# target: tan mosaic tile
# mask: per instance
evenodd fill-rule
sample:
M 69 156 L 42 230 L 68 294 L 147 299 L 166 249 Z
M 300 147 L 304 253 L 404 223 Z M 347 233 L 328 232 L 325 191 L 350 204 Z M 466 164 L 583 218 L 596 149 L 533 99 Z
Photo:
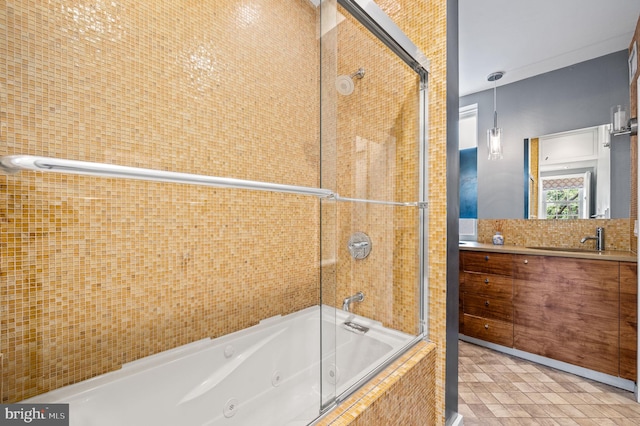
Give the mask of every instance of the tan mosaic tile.
M 492 243 L 492 236 L 497 232 L 501 232 L 505 240 L 505 244 L 521 246 L 543 246 L 569 248 L 584 248 L 586 245 L 579 243 L 582 237 L 595 234 L 595 227 L 603 227 L 605 231 L 605 250 L 631 251 L 631 244 L 629 233 L 629 225 L 630 219 L 602 219 L 580 220 L 550 220 L 520 219 L 479 219 L 478 224 L 478 242 L 487 243 Z M 585 244 L 593 244 L 591 241 Z
M 214 337 L 241 329 L 272 315 L 288 313 L 317 303 L 321 291 L 336 301 L 365 283 L 372 299 L 361 309 L 391 326 L 415 333 L 417 296 L 415 247 L 417 231 L 415 215 L 406 208 L 370 207 L 345 212 L 343 204 L 321 222 L 335 232 L 335 247 L 320 246 L 319 226 L 320 201 L 306 197 L 73 176 L 23 173 L 0 177 L 0 248 L 1 292 L 2 402 L 12 402 L 119 368 L 123 363 L 208 336 Z M 308 186 L 319 186 L 319 57 L 316 11 L 305 1 L 204 2 L 183 7 L 170 2 L 115 1 L 98 8 L 87 2 L 56 0 L 46 3 L 23 0 L 5 4 L 0 12 L 0 123 L 1 155 L 22 153 Z M 358 194 L 357 153 L 350 150 L 356 136 L 368 141 L 367 188 L 383 196 L 410 201 L 417 184 L 415 79 L 405 87 L 389 88 L 386 79 L 407 75 L 408 70 L 385 55 L 357 56 L 356 44 L 349 47 L 335 59 L 336 72 L 351 72 L 361 64 L 372 72 L 355 84 L 370 97 L 387 99 L 372 110 L 357 110 L 367 120 L 359 124 L 342 118 L 354 115 L 354 98 L 340 100 L 334 156 L 347 160 L 335 169 L 336 187 L 348 194 Z M 446 195 L 445 191 L 446 97 L 445 2 L 412 2 L 405 0 L 380 4 L 433 61 L 429 90 L 430 244 L 430 336 L 439 348 L 433 367 L 436 380 L 434 412 L 443 413 L 444 377 L 446 254 Z M 346 235 L 362 226 L 373 229 L 382 223 L 388 228 L 375 236 L 378 260 L 386 265 L 363 268 L 340 255 Z M 325 285 L 325 272 L 335 279 L 351 279 L 339 292 Z M 324 266 L 321 286 L 318 258 L 339 260 L 337 266 Z M 384 290 L 370 284 L 382 276 L 391 277 Z M 370 172 L 383 167 L 389 180 Z M 381 148 L 395 144 L 394 158 Z M 377 48 L 375 41 L 365 40 L 369 52 Z M 331 171 L 331 164 L 323 159 L 323 173 Z M 423 26 L 427 16 L 433 25 Z
M 26 172 L 12 176 L 1 176 L 0 245 L 3 275 L 2 294 L 3 401 L 15 401 L 118 368 L 124 363 L 208 336 L 216 337 L 251 325 L 266 317 L 296 311 L 319 300 L 319 201 L 308 197 Z M 31 154 L 309 186 L 319 185 L 318 129 L 319 125 L 319 47 L 316 35 L 317 11 L 307 2 L 275 2 L 266 0 L 249 3 L 226 1 L 180 7 L 172 2 L 110 2 L 98 8 L 88 2 L 55 1 L 47 2 L 18 1 L 2 6 L 0 75 L 4 88 L 0 106 L 2 121 L 0 154 Z

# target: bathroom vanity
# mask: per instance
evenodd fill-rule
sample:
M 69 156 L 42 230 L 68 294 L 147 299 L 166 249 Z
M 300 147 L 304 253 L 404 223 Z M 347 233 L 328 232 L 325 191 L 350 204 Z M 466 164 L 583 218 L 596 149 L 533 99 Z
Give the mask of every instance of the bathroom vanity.
M 604 252 L 545 250 L 513 246 L 497 246 L 468 242 L 460 247 L 460 287 L 459 314 L 461 339 L 467 337 L 503 347 L 561 362 L 618 378 L 636 381 L 637 297 L 637 257 L 634 253 L 612 251 Z

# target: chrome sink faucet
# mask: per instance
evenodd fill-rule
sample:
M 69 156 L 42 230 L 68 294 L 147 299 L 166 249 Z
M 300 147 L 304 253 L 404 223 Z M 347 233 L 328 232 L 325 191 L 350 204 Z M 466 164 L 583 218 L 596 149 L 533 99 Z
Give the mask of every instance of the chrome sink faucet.
M 343 310 L 347 312 L 350 312 L 350 307 L 351 303 L 356 302 L 362 302 L 364 299 L 364 294 L 361 292 L 357 292 L 357 293 L 344 299 L 343 302 Z
M 597 227 L 596 230 L 596 235 L 594 236 L 587 236 L 581 239 L 580 243 L 584 243 L 588 240 L 596 240 L 596 247 L 595 247 L 597 251 L 604 251 L 605 247 L 604 227 Z

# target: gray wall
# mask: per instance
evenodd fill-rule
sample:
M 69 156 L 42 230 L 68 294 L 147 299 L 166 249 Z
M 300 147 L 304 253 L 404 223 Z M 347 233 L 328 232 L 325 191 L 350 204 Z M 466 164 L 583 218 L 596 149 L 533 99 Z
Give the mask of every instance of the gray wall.
M 629 111 L 629 88 L 627 52 L 623 50 L 615 53 L 503 86 L 498 86 L 497 95 L 498 126 L 503 128 L 503 160 L 491 161 L 487 160 L 486 131 L 493 126 L 493 89 L 465 96 L 460 98 L 460 107 L 478 103 L 478 219 L 507 218 L 512 219 L 524 217 L 524 139 L 564 131 L 610 123 L 610 106 L 621 104 Z M 629 136 L 612 137 L 611 218 L 629 218 L 630 176 Z
M 447 248 L 446 335 L 445 386 L 445 425 L 454 424 L 458 417 L 458 341 L 459 323 L 458 319 L 459 289 L 459 190 L 459 155 L 458 114 L 450 111 L 458 112 L 459 106 L 459 96 L 458 85 L 459 75 L 458 52 L 458 0 L 447 0 L 447 62 L 446 66 L 447 78 L 447 157 L 446 183 L 447 189 Z

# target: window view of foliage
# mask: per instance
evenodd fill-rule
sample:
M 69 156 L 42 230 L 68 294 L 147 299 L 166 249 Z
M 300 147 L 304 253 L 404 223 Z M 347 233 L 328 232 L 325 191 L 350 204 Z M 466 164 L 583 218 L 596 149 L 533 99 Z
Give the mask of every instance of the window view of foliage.
M 547 190 L 545 191 L 546 219 L 575 219 L 580 217 L 579 207 L 580 197 L 580 189 L 576 188 L 568 188 L 570 189 Z

